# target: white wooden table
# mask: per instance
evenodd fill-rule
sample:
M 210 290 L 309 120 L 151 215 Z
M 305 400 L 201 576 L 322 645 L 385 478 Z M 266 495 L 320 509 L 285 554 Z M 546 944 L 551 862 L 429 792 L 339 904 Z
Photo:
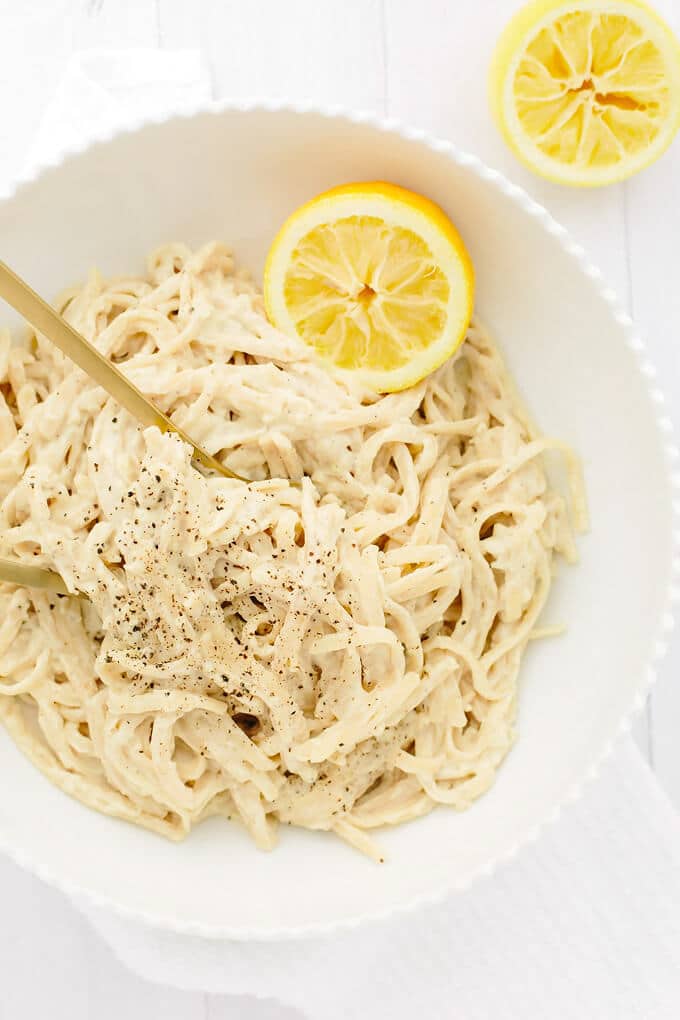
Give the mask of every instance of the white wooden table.
M 4 174 L 18 171 L 51 94 L 72 51 L 87 48 L 200 48 L 209 62 L 216 97 L 276 97 L 374 110 L 422 127 L 480 155 L 543 202 L 586 248 L 630 309 L 648 343 L 670 401 L 670 412 L 680 436 L 680 261 L 677 253 L 680 234 L 680 139 L 658 165 L 624 185 L 590 193 L 559 188 L 532 177 L 508 154 L 490 121 L 486 98 L 486 73 L 494 40 L 519 0 L 178 0 L 0 0 L 0 94 L 3 98 L 0 156 Z M 47 1014 L 54 1020 L 110 1020 L 162 1017 L 166 1020 L 201 1020 L 236 1017 L 284 1020 L 294 1015 L 276 1007 L 156 988 L 129 975 L 62 896 L 0 859 L 0 1020 L 32 1020 Z M 637 722 L 634 736 L 665 788 L 680 810 L 680 639 L 676 636 L 644 715 Z M 656 0 L 656 4 L 680 34 L 680 0 Z

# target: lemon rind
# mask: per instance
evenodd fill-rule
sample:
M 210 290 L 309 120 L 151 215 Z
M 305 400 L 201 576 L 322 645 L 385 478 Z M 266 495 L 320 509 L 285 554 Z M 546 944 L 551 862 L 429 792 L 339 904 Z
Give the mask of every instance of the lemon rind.
M 447 329 L 437 341 L 414 356 L 406 364 L 393 369 L 340 369 L 331 359 L 316 352 L 320 360 L 336 374 L 374 392 L 397 392 L 416 384 L 439 367 L 454 354 L 464 339 L 471 319 L 474 299 L 474 268 L 462 238 L 442 209 L 431 200 L 392 183 L 377 181 L 363 184 L 340 185 L 306 203 L 291 214 L 278 233 L 271 247 L 265 264 L 264 281 L 265 306 L 271 322 L 287 335 L 300 337 L 285 302 L 282 283 L 293 252 L 303 237 L 317 225 L 352 215 L 376 216 L 389 225 L 412 230 L 427 243 L 437 264 L 445 271 L 451 288 L 447 309 Z
M 680 43 L 671 28 L 658 13 L 640 0 L 534 0 L 518 11 L 506 26 L 496 46 L 489 73 L 489 96 L 492 113 L 507 145 L 528 169 L 553 182 L 578 187 L 597 187 L 625 180 L 655 162 L 670 146 L 680 126 Z M 512 86 L 516 71 L 530 41 L 545 27 L 571 11 L 589 11 L 622 14 L 638 22 L 662 52 L 670 79 L 670 90 L 673 106 L 664 129 L 647 148 L 613 166 L 599 169 L 591 167 L 578 168 L 545 156 L 526 133 L 516 114 Z

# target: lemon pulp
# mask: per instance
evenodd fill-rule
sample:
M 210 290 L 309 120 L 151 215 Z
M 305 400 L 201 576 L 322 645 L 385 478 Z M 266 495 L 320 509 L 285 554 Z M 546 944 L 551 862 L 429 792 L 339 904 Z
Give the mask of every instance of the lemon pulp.
M 471 316 L 474 279 L 471 261 L 455 228 L 440 208 L 421 196 L 386 182 L 371 182 L 332 189 L 298 209 L 283 226 L 273 244 L 265 268 L 265 299 L 270 320 L 285 332 L 298 336 L 334 368 L 354 373 L 366 386 L 384 392 L 404 388 L 417 382 L 450 356 L 464 337 Z
M 636 0 L 585 0 L 571 5 L 553 0 L 539 0 L 523 10 L 510 23 L 500 41 L 492 73 L 495 111 L 507 140 L 523 160 L 535 171 L 568 184 L 600 184 L 624 178 L 654 160 L 670 143 L 680 121 L 680 48 L 672 32 L 653 12 Z
M 450 287 L 444 272 L 434 263 L 432 254 L 423 240 L 410 230 L 386 224 L 376 217 L 352 216 L 313 229 L 304 238 L 296 250 L 284 284 L 285 299 L 299 335 L 342 368 L 392 369 L 406 364 L 415 352 L 441 336 L 446 324 L 446 313 Z

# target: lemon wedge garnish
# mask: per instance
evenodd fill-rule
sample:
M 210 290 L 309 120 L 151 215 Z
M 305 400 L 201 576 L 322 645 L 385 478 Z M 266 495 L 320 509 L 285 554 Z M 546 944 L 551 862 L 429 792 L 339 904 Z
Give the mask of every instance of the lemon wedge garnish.
M 530 169 L 556 182 L 582 186 L 595 186 L 622 180 L 653 162 L 670 144 L 680 124 L 680 44 L 668 25 L 641 0 L 536 0 L 520 10 L 508 24 L 497 45 L 490 74 L 490 96 L 494 115 L 509 146 Z
M 267 259 L 264 277 L 264 298 L 270 321 L 287 335 L 297 336 L 333 368 L 350 372 L 359 383 L 376 392 L 398 391 L 418 382 L 452 355 L 464 339 L 473 309 L 474 269 L 460 236 L 444 212 L 430 200 L 388 182 L 346 184 L 319 195 L 291 215 L 274 240 Z

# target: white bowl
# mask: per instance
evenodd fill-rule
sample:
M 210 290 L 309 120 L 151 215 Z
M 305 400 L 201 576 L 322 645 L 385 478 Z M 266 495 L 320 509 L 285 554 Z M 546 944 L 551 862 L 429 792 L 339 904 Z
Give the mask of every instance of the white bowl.
M 286 108 L 217 105 L 111 138 L 32 176 L 0 203 L 1 256 L 47 296 L 84 277 L 93 264 L 106 273 L 142 270 L 144 253 L 163 242 L 180 238 L 195 245 L 216 236 L 234 245 L 242 263 L 259 270 L 274 231 L 293 208 L 322 189 L 350 180 L 384 178 L 417 190 L 437 201 L 459 226 L 477 268 L 479 310 L 501 343 L 517 381 L 544 430 L 569 441 L 583 458 L 593 529 L 581 542 L 582 563 L 559 574 L 548 608 L 549 620 L 568 622 L 567 636 L 531 645 L 521 671 L 518 743 L 501 769 L 493 789 L 465 814 L 442 808 L 417 822 L 380 834 L 389 860 L 380 868 L 330 836 L 282 829 L 280 848 L 270 855 L 256 851 L 238 827 L 211 819 L 180 846 L 89 810 L 54 788 L 21 755 L 4 732 L 0 734 L 0 844 L 14 859 L 73 895 L 173 931 L 243 939 L 313 933 L 389 914 L 464 887 L 529 841 L 582 787 L 644 699 L 667 626 L 672 567 L 671 472 L 664 451 L 662 400 L 638 339 L 597 272 L 546 211 L 498 174 L 445 143 L 369 118 Z

